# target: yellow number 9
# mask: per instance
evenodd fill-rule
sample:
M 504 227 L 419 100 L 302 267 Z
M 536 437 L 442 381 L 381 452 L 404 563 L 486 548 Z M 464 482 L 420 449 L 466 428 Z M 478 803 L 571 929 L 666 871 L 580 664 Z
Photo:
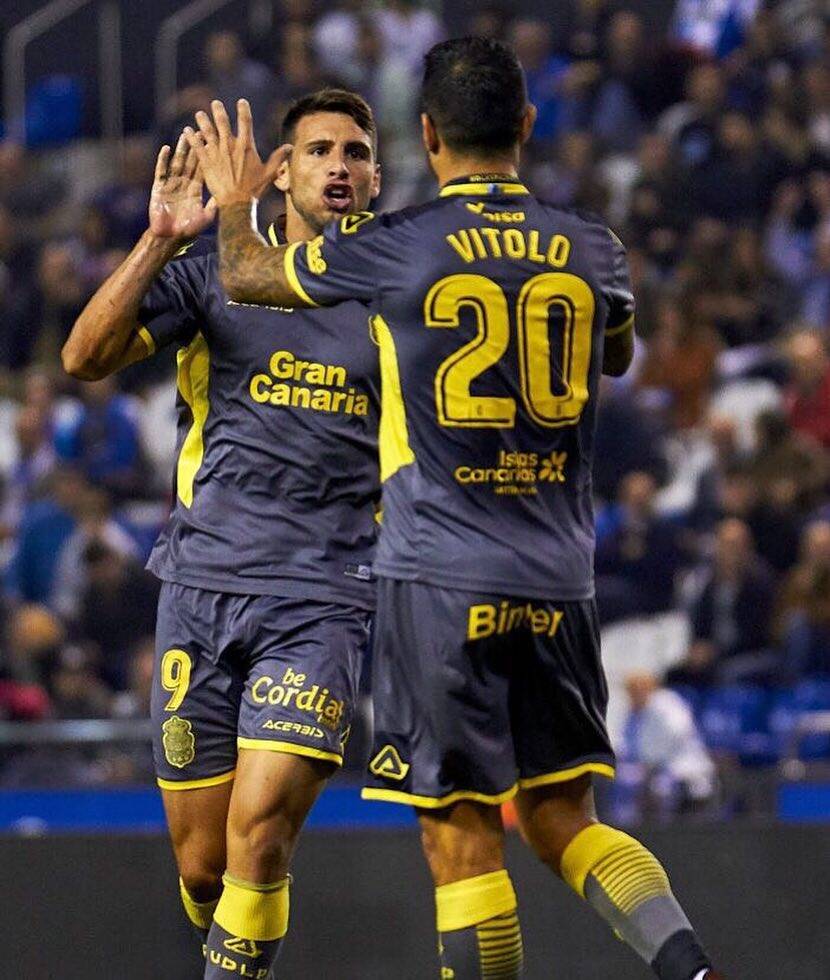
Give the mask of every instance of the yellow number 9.
M 188 689 L 190 681 L 192 666 L 191 658 L 185 651 L 178 649 L 170 649 L 164 655 L 161 662 L 161 679 L 162 687 L 167 691 L 171 691 L 172 695 L 165 706 L 164 711 L 175 711 L 181 706 Z

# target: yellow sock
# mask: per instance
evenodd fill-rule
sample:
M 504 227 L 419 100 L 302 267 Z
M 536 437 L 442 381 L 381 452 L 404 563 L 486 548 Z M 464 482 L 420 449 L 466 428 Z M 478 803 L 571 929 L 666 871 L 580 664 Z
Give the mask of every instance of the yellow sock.
M 436 905 L 442 975 L 447 980 L 511 980 L 520 976 L 523 962 L 523 948 L 515 893 L 507 870 L 502 870 L 441 886 L 436 889 Z
M 216 909 L 207 942 L 205 980 L 227 978 L 229 972 L 253 980 L 265 980 L 277 956 L 281 942 L 288 929 L 289 911 L 289 876 L 273 884 L 264 885 L 243 881 L 225 873 L 223 877 L 224 889 Z
M 215 910 L 219 902 L 219 898 L 206 902 L 196 902 L 188 892 L 183 881 L 180 876 L 179 883 L 181 899 L 186 915 L 204 942 L 212 923 Z

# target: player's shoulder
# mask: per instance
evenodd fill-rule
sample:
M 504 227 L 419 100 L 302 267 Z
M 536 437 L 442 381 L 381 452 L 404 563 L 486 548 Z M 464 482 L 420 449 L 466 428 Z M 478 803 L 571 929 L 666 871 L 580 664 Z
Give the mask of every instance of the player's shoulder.
M 540 198 L 534 198 L 537 204 L 547 213 L 554 217 L 565 220 L 585 229 L 600 231 L 605 237 L 610 237 L 612 234 L 604 217 L 587 209 L 575 207 L 568 207 Z

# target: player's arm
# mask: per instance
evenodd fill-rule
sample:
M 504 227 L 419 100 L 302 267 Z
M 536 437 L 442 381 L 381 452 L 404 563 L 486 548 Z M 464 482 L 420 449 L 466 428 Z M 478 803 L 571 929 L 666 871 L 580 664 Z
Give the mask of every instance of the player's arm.
M 209 189 L 219 208 L 219 242 L 220 274 L 223 286 L 229 297 L 236 302 L 289 306 L 309 305 L 291 286 L 285 270 L 285 257 L 291 246 L 271 247 L 257 231 L 255 220 L 257 201 L 274 179 L 292 149 L 288 145 L 280 147 L 263 163 L 256 148 L 250 106 L 245 99 L 237 101 L 238 133 L 233 135 L 227 113 L 222 103 L 216 99 L 211 106 L 213 118 L 203 111 L 196 114 L 198 131 L 189 133 L 190 146 L 198 158 Z
M 635 331 L 634 297 L 632 292 L 628 267 L 623 245 L 613 232 L 609 232 L 612 250 L 609 281 L 606 290 L 606 296 L 609 306 L 609 314 L 605 330 L 602 374 L 617 377 L 624 375 L 633 360 Z
M 190 149 L 184 132 L 172 157 L 169 145 L 162 148 L 158 156 L 149 209 L 149 226 L 127 258 L 96 291 L 78 318 L 62 350 L 62 363 L 67 373 L 84 380 L 97 380 L 152 354 L 156 346 L 153 336 L 141 324 L 139 314 L 142 303 L 154 282 L 166 265 L 188 240 L 200 234 L 211 222 L 215 214 L 215 203 L 202 204 L 202 181 L 196 156 Z

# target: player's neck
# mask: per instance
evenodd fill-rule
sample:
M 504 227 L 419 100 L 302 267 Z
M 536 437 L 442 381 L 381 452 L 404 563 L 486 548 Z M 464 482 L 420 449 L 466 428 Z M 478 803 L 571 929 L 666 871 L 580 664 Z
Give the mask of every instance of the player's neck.
M 286 211 L 284 233 L 286 242 L 289 244 L 300 241 L 306 241 L 315 238 L 319 233 L 318 229 L 310 225 L 294 208 L 289 205 Z
M 497 174 L 501 176 L 518 177 L 518 159 L 516 154 L 512 153 L 495 156 L 463 156 L 451 154 L 445 152 L 432 157 L 432 167 L 440 187 L 444 187 L 449 182 L 475 174 Z

